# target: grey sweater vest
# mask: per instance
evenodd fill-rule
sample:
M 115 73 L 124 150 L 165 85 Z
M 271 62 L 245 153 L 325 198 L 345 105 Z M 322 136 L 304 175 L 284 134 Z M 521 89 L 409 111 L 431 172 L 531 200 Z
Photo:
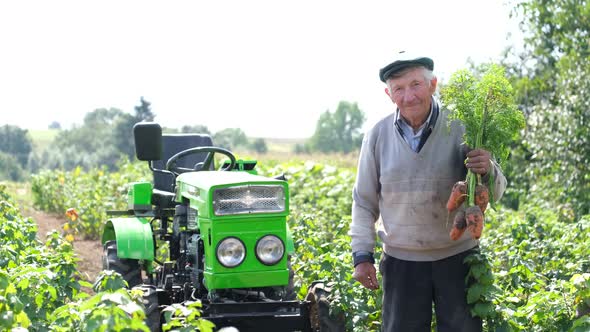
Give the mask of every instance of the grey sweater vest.
M 446 258 L 474 247 L 478 244 L 478 240 L 472 240 L 468 231 L 458 241 L 452 241 L 449 236 L 455 212 L 449 215 L 446 209 L 446 203 L 454 183 L 465 179 L 466 169 L 464 165 L 465 149 L 462 144 L 464 129 L 457 123 L 453 123 L 449 132 L 447 125 L 447 112 L 441 111 L 433 131 L 419 153 L 413 152 L 394 125 L 394 113 L 379 122 L 365 135 L 359 160 L 357 177 L 353 193 L 352 221 L 350 231 L 353 252 L 362 251 L 374 252 L 377 233 L 381 241 L 385 252 L 390 256 L 405 260 L 416 261 L 432 261 Z M 498 167 L 494 164 L 495 182 L 495 198 L 500 199 L 507 182 Z

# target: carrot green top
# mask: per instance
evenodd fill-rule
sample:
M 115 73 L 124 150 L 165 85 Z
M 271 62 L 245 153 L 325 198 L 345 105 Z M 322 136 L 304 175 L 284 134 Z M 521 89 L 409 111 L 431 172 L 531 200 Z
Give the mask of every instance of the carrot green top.
M 499 163 L 507 158 L 509 153 L 509 146 L 512 141 L 518 138 L 520 130 L 525 126 L 524 116 L 514 103 L 513 90 L 509 82 L 505 77 L 505 69 L 498 65 L 491 65 L 480 77 L 464 69 L 458 71 L 453 74 L 449 82 L 441 91 L 441 97 L 444 105 L 450 111 L 449 118 L 449 125 L 454 119 L 462 122 L 466 130 L 464 140 L 467 145 L 472 148 L 482 148 L 492 153 Z

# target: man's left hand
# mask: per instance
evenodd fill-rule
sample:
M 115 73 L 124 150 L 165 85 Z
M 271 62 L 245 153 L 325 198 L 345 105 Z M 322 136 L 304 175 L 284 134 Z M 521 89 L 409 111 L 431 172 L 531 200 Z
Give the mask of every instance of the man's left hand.
M 487 150 L 481 149 L 476 149 L 468 152 L 467 155 L 467 160 L 466 167 L 474 173 L 482 175 L 482 176 L 487 174 L 490 168 L 490 164 L 491 154 Z

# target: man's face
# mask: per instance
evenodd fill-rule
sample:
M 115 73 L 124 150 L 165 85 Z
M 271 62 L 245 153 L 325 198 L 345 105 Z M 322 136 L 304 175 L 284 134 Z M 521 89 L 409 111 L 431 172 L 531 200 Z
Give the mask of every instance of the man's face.
M 425 121 L 430 110 L 431 98 L 436 89 L 436 85 L 437 81 L 435 77 L 429 82 L 425 77 L 425 69 L 421 67 L 411 69 L 399 77 L 388 80 L 389 89 L 386 88 L 386 92 L 390 98 L 397 106 L 400 110 L 402 116 L 411 122 L 418 121 Z

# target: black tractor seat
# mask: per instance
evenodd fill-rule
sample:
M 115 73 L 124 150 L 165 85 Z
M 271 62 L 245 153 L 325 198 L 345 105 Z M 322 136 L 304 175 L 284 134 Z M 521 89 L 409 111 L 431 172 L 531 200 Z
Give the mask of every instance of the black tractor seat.
M 159 169 L 166 169 L 166 162 L 174 155 L 187 149 L 196 147 L 213 146 L 210 135 L 198 134 L 164 134 L 162 137 L 162 159 L 153 162 L 153 167 Z M 153 172 L 154 188 L 154 193 L 156 190 L 161 190 L 167 192 L 174 191 L 174 183 L 175 179 L 173 175 L 160 172 Z M 177 166 L 193 169 L 197 164 L 204 161 L 207 155 L 206 152 L 202 154 L 196 154 L 187 156 L 177 161 Z

